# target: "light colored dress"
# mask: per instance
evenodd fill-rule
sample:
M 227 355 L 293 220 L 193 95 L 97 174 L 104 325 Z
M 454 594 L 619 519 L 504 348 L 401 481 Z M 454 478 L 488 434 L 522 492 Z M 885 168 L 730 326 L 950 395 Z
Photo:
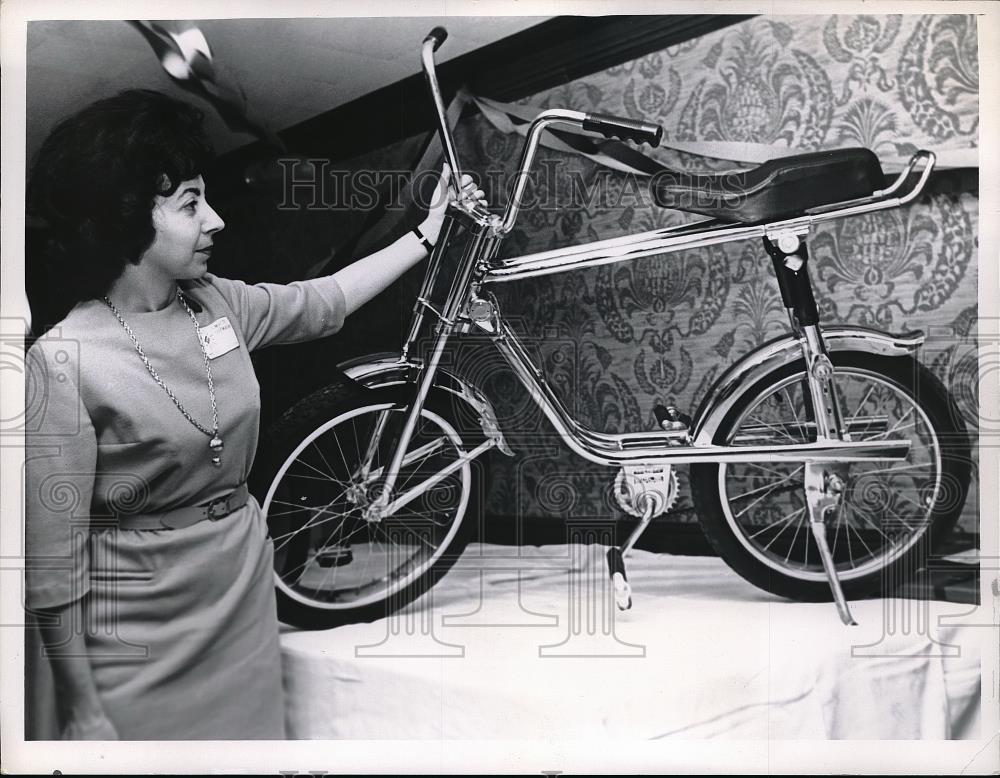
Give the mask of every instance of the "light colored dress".
M 175 530 L 132 530 L 115 527 L 117 515 L 157 513 L 200 504 L 229 493 L 248 478 L 258 437 L 259 390 L 248 352 L 271 344 L 299 342 L 332 334 L 342 326 L 346 309 L 342 291 L 331 277 L 286 285 L 250 284 L 208 276 L 181 286 L 201 310 L 195 314 L 201 328 L 227 316 L 238 338 L 238 347 L 211 360 L 220 424 L 222 467 L 213 466 L 207 436 L 190 424 L 148 373 L 126 332 L 101 300 L 83 302 L 30 350 L 26 450 L 27 603 L 30 608 L 52 607 L 83 597 L 88 654 L 104 709 L 123 739 L 283 739 L 284 707 L 272 567 L 273 547 L 259 506 L 252 496 L 246 506 L 222 519 Z M 156 312 L 122 313 L 153 366 L 191 416 L 210 429 L 212 416 L 203 356 L 191 318 L 178 302 Z

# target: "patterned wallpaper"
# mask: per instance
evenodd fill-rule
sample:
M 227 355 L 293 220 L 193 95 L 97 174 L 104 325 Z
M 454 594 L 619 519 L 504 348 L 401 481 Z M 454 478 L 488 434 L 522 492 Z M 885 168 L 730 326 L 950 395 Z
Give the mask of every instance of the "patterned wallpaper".
M 649 55 L 527 99 L 532 104 L 642 116 L 665 125 L 664 141 L 731 141 L 773 144 L 803 151 L 856 145 L 869 147 L 884 160 L 905 158 L 920 147 L 938 152 L 975 148 L 978 128 L 978 59 L 976 22 L 973 16 L 869 16 L 816 15 L 757 18 Z M 675 166 L 704 168 L 712 165 L 704 159 L 683 159 L 660 149 L 655 155 Z
M 975 154 L 978 128 L 978 56 L 973 16 L 808 16 L 758 17 L 530 97 L 524 103 L 647 117 L 665 126 L 665 143 L 733 141 L 804 150 L 861 145 L 873 148 L 888 170 L 919 147 L 933 150 L 945 161 Z M 654 429 L 653 405 L 670 403 L 690 413 L 721 370 L 762 342 L 786 331 L 786 318 L 768 260 L 759 243 L 746 241 L 495 287 L 504 313 L 519 330 L 568 407 L 587 425 L 607 431 Z M 824 321 L 864 324 L 896 332 L 919 328 L 930 334 L 921 359 L 952 389 L 971 428 L 976 428 L 978 371 L 976 361 L 978 175 L 962 169 L 934 177 L 925 195 L 911 207 L 830 223 L 816 230 L 811 241 L 812 272 Z M 619 514 L 609 488 L 615 471 L 593 466 L 565 450 L 500 363 L 471 344 L 459 344 L 455 360 L 481 379 L 518 457 L 495 456 L 488 481 L 487 511 L 502 516 L 596 518 Z M 655 207 L 642 184 L 577 157 L 543 149 L 539 177 L 530 192 L 541 205 L 525 212 L 504 249 L 508 256 L 671 225 L 697 217 Z M 458 125 L 457 139 L 463 161 L 486 185 L 492 203 L 501 202 L 523 139 L 503 134 L 477 114 Z M 397 305 L 380 306 L 383 329 L 368 343 L 353 339 L 342 347 L 352 354 L 397 347 L 419 278 L 410 274 L 393 292 Z M 345 169 L 397 169 L 413 162 L 418 144 L 409 140 L 336 166 Z M 661 149 L 651 153 L 664 163 L 689 170 L 731 169 L 734 164 Z M 686 467 L 679 467 L 682 495 L 672 518 L 695 521 L 686 489 Z M 960 525 L 975 532 L 978 507 L 974 484 Z M 296 245 L 292 215 L 279 230 Z M 302 270 L 317 260 L 315 249 L 295 263 Z M 383 312 L 399 311 L 398 332 Z
M 811 16 L 758 18 L 581 79 L 524 101 L 531 104 L 647 117 L 664 125 L 665 141 L 740 141 L 808 150 L 863 145 L 877 151 L 886 166 L 922 147 L 945 154 L 977 146 L 978 74 L 975 19 L 967 16 Z M 787 331 L 787 320 L 768 259 L 758 241 L 723 245 L 497 287 L 503 311 L 538 348 L 547 376 L 582 421 L 602 431 L 654 429 L 653 405 L 672 404 L 691 413 L 719 372 L 760 343 Z M 812 272 L 823 320 L 872 326 L 895 332 L 921 328 L 931 336 L 921 358 L 954 392 L 970 428 L 976 424 L 977 176 L 943 175 L 913 207 L 827 223 L 811 239 Z M 695 217 L 656 208 L 642 188 L 581 158 L 546 151 L 540 167 L 557 173 L 539 177 L 538 202 L 559 204 L 527 213 L 505 249 L 509 256 L 675 224 Z M 599 517 L 615 510 L 608 486 L 614 473 L 582 461 L 537 432 L 513 437 L 530 451 L 516 461 L 497 456 L 487 504 L 492 512 Z M 461 128 L 459 144 L 476 171 L 510 171 L 522 139 L 500 133 L 479 117 Z M 499 371 L 489 393 L 498 401 L 498 413 L 522 414 L 525 399 Z M 732 164 L 659 149 L 652 154 L 668 165 L 694 170 L 731 169 Z M 974 487 L 961 523 L 975 531 L 978 511 Z M 574 201 L 574 179 L 607 196 Z M 694 519 L 686 494 L 678 504 L 678 519 Z M 545 429 L 537 416 L 529 413 L 526 427 Z M 685 493 L 686 467 L 679 474 Z

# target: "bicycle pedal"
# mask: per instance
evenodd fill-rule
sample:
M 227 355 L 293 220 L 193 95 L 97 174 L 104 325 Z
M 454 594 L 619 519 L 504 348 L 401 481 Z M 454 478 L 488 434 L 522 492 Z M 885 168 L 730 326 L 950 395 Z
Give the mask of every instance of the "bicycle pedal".
M 627 579 L 623 557 L 619 548 L 613 547 L 608 550 L 607 557 L 608 572 L 613 586 L 615 603 L 619 610 L 625 611 L 632 607 L 631 587 Z
M 353 553 L 350 547 L 346 546 L 334 546 L 324 548 L 317 551 L 315 558 L 316 563 L 322 568 L 326 568 L 350 564 L 353 560 Z
M 684 433 L 689 430 L 692 422 L 691 417 L 681 412 L 675 406 L 668 406 L 656 405 L 653 409 L 653 413 L 660 427 L 665 431 L 673 433 Z
M 631 609 L 632 605 L 631 587 L 621 574 L 614 574 L 612 581 L 616 606 L 619 610 L 623 611 Z

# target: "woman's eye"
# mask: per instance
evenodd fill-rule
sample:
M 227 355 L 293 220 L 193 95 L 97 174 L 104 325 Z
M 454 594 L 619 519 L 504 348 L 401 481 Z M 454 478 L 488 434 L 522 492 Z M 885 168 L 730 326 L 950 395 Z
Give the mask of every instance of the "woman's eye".
M 184 206 L 184 209 L 189 211 L 193 213 L 197 211 L 197 201 L 192 201 Z

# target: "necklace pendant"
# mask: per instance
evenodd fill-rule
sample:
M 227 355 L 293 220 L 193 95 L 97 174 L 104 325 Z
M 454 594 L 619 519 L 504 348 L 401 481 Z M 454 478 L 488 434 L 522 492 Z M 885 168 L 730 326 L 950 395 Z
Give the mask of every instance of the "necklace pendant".
M 221 438 L 216 435 L 210 440 L 209 445 L 211 449 L 215 452 L 220 452 L 223 448 L 223 442 Z
M 219 456 L 213 456 L 211 460 L 213 465 L 218 468 L 221 467 L 221 457 Z

